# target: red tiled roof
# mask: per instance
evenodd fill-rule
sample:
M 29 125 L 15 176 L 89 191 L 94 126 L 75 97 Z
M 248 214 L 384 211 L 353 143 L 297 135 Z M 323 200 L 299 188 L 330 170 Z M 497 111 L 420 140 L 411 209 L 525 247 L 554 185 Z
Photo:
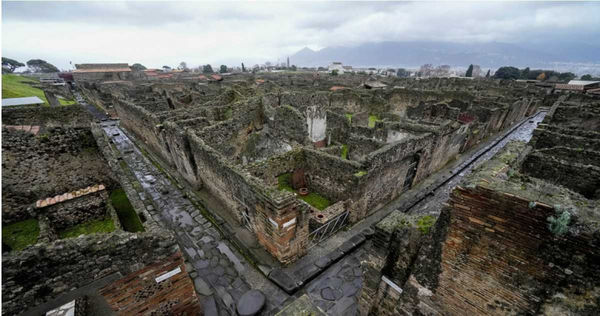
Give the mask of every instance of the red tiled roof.
M 37 135 L 40 129 L 40 126 L 20 125 L 3 125 L 3 128 L 11 129 L 16 130 L 24 130 L 22 131 L 33 133 L 31 134 Z
M 75 73 L 88 73 L 107 72 L 131 72 L 131 69 L 129 68 L 98 68 L 96 69 L 76 69 L 72 72 Z
M 564 84 L 556 84 L 555 87 L 555 89 L 564 90 L 569 90 L 582 91 L 584 90 L 584 86 L 582 85 Z
M 41 208 L 49 206 L 58 203 L 66 201 L 86 195 L 97 192 L 102 191 L 106 189 L 103 184 L 99 184 L 92 186 L 86 188 L 71 192 L 65 193 L 64 194 L 39 200 L 36 203 L 36 208 Z
M 217 81 L 219 81 L 223 80 L 223 77 L 219 75 L 213 74 L 214 75 L 209 76 L 213 79 Z
M 340 86 L 332 86 L 330 89 L 330 91 L 336 91 L 346 89 L 346 87 Z

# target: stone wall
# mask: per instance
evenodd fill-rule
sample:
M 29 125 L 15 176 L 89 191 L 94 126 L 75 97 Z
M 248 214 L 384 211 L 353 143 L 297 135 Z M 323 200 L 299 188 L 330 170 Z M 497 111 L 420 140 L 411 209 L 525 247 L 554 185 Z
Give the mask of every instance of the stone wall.
M 389 250 L 382 273 L 401 290 L 390 286 L 388 282 L 381 281 L 374 301 L 365 300 L 364 304 L 371 305 L 371 315 L 398 315 L 429 314 L 462 315 L 466 313 L 481 315 L 513 315 L 517 314 L 584 315 L 598 314 L 600 306 L 596 299 L 600 285 L 600 279 L 595 272 L 599 268 L 600 242 L 596 227 L 598 221 L 597 204 L 563 188 L 525 177 L 509 169 L 524 158 L 518 154 L 525 148 L 524 143 L 513 143 L 467 178 L 465 187 L 456 187 L 432 230 L 423 237 L 403 234 L 401 238 L 384 237 L 405 231 L 405 221 L 387 218 L 378 225 L 384 233 L 375 234 Z M 571 216 L 565 234 L 550 230 L 548 219 L 567 209 Z
M 2 309 L 3 315 L 12 315 L 17 314 L 27 307 L 36 306 L 54 298 L 63 293 L 85 285 L 114 273 L 125 275 L 138 270 L 149 264 L 169 258 L 179 251 L 175 239 L 169 234 L 165 232 L 158 232 L 135 234 L 120 232 L 115 232 L 107 234 L 96 234 L 70 239 L 58 240 L 51 243 L 40 243 L 17 252 L 2 255 Z
M 113 177 L 111 172 L 107 172 L 106 162 L 98 149 L 93 136 L 89 128 L 43 127 L 37 136 L 27 132 L 3 129 L 2 153 L 3 171 L 2 177 L 3 193 L 2 197 L 3 213 L 3 222 L 7 223 L 25 219 L 31 215 L 27 209 L 33 206 L 37 200 L 58 195 L 78 189 L 98 184 L 102 184 L 111 189 L 117 184 Z
M 106 202 L 108 199 L 108 193 L 104 190 L 77 198 L 52 205 L 35 211 L 36 215 L 35 217 L 44 216 L 53 230 L 59 231 L 82 223 L 94 220 L 99 220 L 104 218 L 108 215 Z
M 53 126 L 88 127 L 92 119 L 91 115 L 79 105 L 75 104 L 66 106 L 54 107 L 41 106 L 29 107 L 2 107 L 2 125 L 28 125 Z

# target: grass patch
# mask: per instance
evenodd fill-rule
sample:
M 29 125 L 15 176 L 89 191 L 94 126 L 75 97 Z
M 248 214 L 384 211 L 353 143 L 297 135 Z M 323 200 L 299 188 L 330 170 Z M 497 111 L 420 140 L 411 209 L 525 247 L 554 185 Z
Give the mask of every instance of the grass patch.
M 141 232 L 145 230 L 138 215 L 133 208 L 125 192 L 122 188 L 111 191 L 110 198 L 112 203 L 115 209 L 119 219 L 122 225 L 124 230 L 130 232 Z
M 435 222 L 436 221 L 434 217 L 427 215 L 418 219 L 417 224 L 417 228 L 424 234 L 428 234 L 431 228 Z
M 62 98 L 58 98 L 60 105 L 72 105 L 78 103 L 74 100 L 67 100 Z
M 351 124 L 352 124 L 352 118 L 353 114 L 349 113 L 346 113 L 345 115 L 348 120 L 348 123 Z
M 83 234 L 84 235 L 96 233 L 106 233 L 111 232 L 115 230 L 115 226 L 111 217 L 107 217 L 100 220 L 96 220 L 80 224 L 59 232 L 60 239 L 77 237 Z
M 14 250 L 19 250 L 23 249 L 28 246 L 36 243 L 40 232 L 38 221 L 35 218 L 26 220 L 7 225 L 2 225 L 2 242 L 10 247 Z
M 342 144 L 342 149 L 341 158 L 345 160 L 349 159 L 347 158 L 348 152 L 348 146 L 344 144 L 343 146 Z
M 302 200 L 314 207 L 320 210 L 327 208 L 332 203 L 328 199 L 314 192 L 310 192 L 308 195 L 304 196 L 297 194 L 297 198 Z M 292 188 L 291 183 L 292 173 L 286 173 L 278 176 L 278 186 L 279 190 L 297 193 L 297 191 Z
M 49 104 L 44 94 L 43 90 L 33 87 L 26 83 L 38 83 L 38 81 L 32 78 L 10 74 L 2 74 L 2 98 L 12 98 L 27 97 L 36 96 L 43 100 L 47 106 Z
M 368 127 L 370 128 L 374 128 L 377 121 L 379 121 L 379 118 L 375 115 L 369 115 Z

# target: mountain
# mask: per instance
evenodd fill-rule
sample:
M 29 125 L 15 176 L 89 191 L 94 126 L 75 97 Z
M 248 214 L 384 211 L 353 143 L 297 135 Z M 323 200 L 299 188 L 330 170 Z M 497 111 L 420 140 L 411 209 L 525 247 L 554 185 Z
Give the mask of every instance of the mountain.
M 350 47 L 327 47 L 317 51 L 305 47 L 290 57 L 290 63 L 299 66 L 326 66 L 335 61 L 339 61 L 344 64 L 359 67 L 417 67 L 423 64 L 430 63 L 436 65 L 445 64 L 466 67 L 470 64 L 477 64 L 483 67 L 497 67 L 509 65 L 519 67 L 546 67 L 556 63 L 593 63 L 600 64 L 600 47 L 587 44 L 571 43 L 562 45 L 558 43 L 540 44 L 533 45 L 501 43 L 497 42 L 464 44 L 444 42 L 427 42 L 413 41 L 411 42 L 388 42 L 368 43 Z

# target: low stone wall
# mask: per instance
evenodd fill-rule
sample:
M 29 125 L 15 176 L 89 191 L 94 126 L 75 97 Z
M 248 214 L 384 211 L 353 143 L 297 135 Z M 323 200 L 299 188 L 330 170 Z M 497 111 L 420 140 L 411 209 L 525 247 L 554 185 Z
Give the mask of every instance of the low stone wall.
M 92 119 L 90 114 L 78 104 L 55 107 L 40 106 L 30 107 L 2 107 L 2 124 L 11 125 L 30 125 L 76 127 L 88 127 Z
M 95 193 L 77 198 L 52 205 L 45 208 L 36 210 L 37 216 L 42 216 L 46 217 L 51 227 L 55 230 L 61 230 L 86 222 L 94 220 L 99 220 L 104 218 L 108 215 L 106 202 L 108 199 L 108 193 L 105 191 L 101 191 Z

